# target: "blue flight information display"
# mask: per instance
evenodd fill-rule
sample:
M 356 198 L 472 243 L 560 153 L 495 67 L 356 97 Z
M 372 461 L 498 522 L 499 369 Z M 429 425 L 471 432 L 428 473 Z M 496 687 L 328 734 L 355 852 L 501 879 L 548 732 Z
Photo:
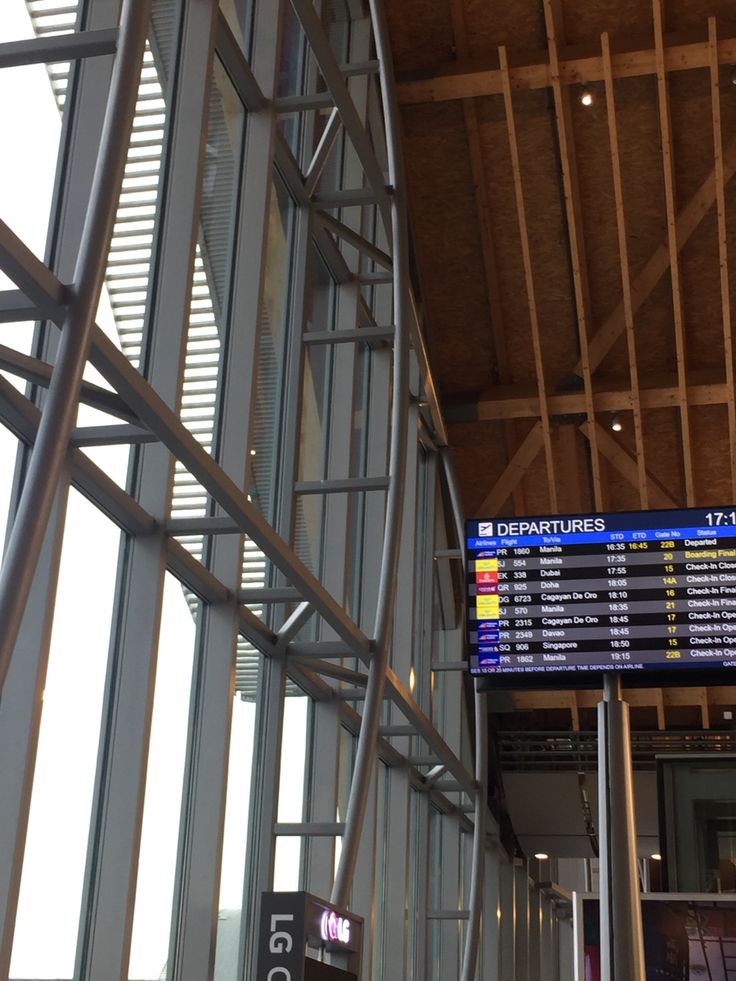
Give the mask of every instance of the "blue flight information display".
M 736 667 L 736 506 L 717 508 L 470 520 L 466 522 L 467 622 L 471 674 L 479 675 L 525 674 L 553 672 L 647 671 L 668 668 Z

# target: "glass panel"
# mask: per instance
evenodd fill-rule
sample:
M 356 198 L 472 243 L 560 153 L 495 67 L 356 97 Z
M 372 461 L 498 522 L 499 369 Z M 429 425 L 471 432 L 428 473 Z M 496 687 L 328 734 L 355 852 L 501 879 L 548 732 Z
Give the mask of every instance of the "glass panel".
M 419 908 L 420 899 L 419 880 L 422 872 L 423 860 L 421 841 L 422 826 L 424 810 L 422 795 L 412 789 L 409 800 L 408 857 L 407 907 L 409 914 L 407 918 L 407 981 L 413 981 L 417 979 L 419 947 L 422 929 L 415 911 Z
M 70 493 L 50 651 L 13 950 L 11 975 L 20 978 L 71 978 L 73 971 L 93 789 L 120 536 L 118 528 L 73 489 Z M 94 561 L 91 561 L 90 542 L 94 542 Z
M 251 445 L 253 449 L 251 498 L 265 517 L 271 519 L 274 512 L 279 449 L 286 324 L 289 303 L 292 244 L 295 208 L 287 191 L 280 178 L 274 177 L 270 199 L 266 268 L 260 319 L 258 327 L 258 343 L 255 414 L 251 436 Z
M 121 192 L 117 208 L 106 274 L 106 293 L 98 312 L 103 328 L 114 323 L 117 331 L 121 348 L 133 365 L 140 365 L 143 324 L 150 278 L 155 218 L 158 204 L 159 182 L 163 157 L 163 143 L 167 109 L 164 99 L 163 63 L 155 59 L 151 49 L 147 45 L 142 66 L 135 114 Z M 154 20 L 156 39 L 156 50 L 160 59 L 170 46 L 170 24 L 162 29 L 157 16 Z M 170 5 L 170 0 L 155 5 L 158 12 Z
M 278 806 L 278 823 L 298 823 L 303 820 L 304 806 L 305 762 L 308 731 L 308 698 L 302 695 L 285 698 L 284 707 Z M 299 889 L 300 875 L 301 838 L 296 836 L 285 836 L 277 839 L 275 857 L 274 890 Z
M 179 581 L 167 572 L 165 579 L 150 743 L 147 770 L 142 832 L 133 924 L 129 977 L 143 981 L 155 981 L 161 977 L 167 958 L 177 852 L 195 638 L 195 623 Z
M 428 589 L 427 581 L 431 575 L 431 571 L 437 563 L 433 561 L 433 528 L 428 481 L 428 453 L 421 444 L 418 448 L 416 498 L 416 533 L 415 544 L 416 554 L 414 582 L 414 616 L 412 668 L 414 672 L 415 684 L 412 693 L 415 701 L 425 710 L 429 702 L 429 690 L 431 639 L 429 627 L 431 620 L 431 612 L 426 601 Z
M 277 94 L 281 97 L 294 95 L 302 93 L 302 79 L 304 68 L 304 36 L 298 19 L 290 3 L 281 5 L 281 35 L 282 39 L 278 70 Z
M 10 528 L 11 524 L 9 513 L 13 481 L 13 463 L 20 445 L 18 441 L 10 431 L 0 424 L 0 560 L 4 552 L 6 532 Z
M 200 212 L 200 231 L 195 253 L 180 416 L 185 426 L 208 452 L 212 452 L 215 438 L 217 404 L 222 372 L 221 355 L 226 339 L 236 219 L 238 214 L 238 179 L 245 126 L 245 111 L 219 59 L 215 58 L 211 93 Z M 199 483 L 180 463 L 176 464 L 171 516 L 190 517 L 205 515 L 210 505 L 208 495 Z M 179 539 L 198 559 L 202 556 L 202 539 L 199 535 Z
M 335 819 L 337 823 L 343 823 L 346 817 L 352 778 L 355 751 L 357 744 L 357 738 L 345 728 L 341 727 L 339 733 L 338 798 Z M 339 863 L 342 845 L 342 837 L 337 837 L 335 844 L 335 870 Z
M 233 702 L 222 862 L 220 883 L 215 978 L 235 978 L 236 973 L 246 854 L 248 821 L 250 808 L 250 787 L 255 729 L 256 704 L 237 695 Z
M 0 213 L 7 224 L 40 259 L 44 254 L 61 124 L 45 65 L 35 65 L 0 69 L 0 125 L 5 136 L 0 162 Z M 2 41 L 6 42 L 34 36 L 24 0 L 2 0 Z M 0 271 L 0 289 L 15 289 L 15 285 Z M 26 328 L 30 332 L 33 326 L 27 323 Z
M 307 494 L 297 496 L 295 510 L 294 551 L 297 556 L 316 576 L 320 576 L 320 564 L 322 537 L 322 530 L 325 506 L 325 495 L 319 494 Z M 310 636 L 316 628 L 316 624 L 310 624 L 307 631 Z
M 373 949 L 372 964 L 372 981 L 382 981 L 391 974 L 391 952 L 385 950 L 384 938 L 388 903 L 390 898 L 387 893 L 387 872 L 386 868 L 389 796 L 390 785 L 388 768 L 379 761 L 377 776 L 377 809 L 375 865 L 376 870 L 375 891 L 375 906 L 376 912 L 371 933 Z M 398 897 L 392 897 L 395 903 Z
M 290 3 L 281 4 L 281 48 L 278 66 L 277 87 L 277 94 L 281 97 L 301 94 L 303 90 L 306 56 L 305 38 L 298 19 Z M 296 155 L 301 127 L 301 114 L 297 112 L 281 115 L 278 124 L 284 138 Z
M 658 761 L 662 791 L 660 801 L 661 825 L 665 830 L 665 839 L 661 844 L 665 852 L 665 870 L 668 890 L 694 892 L 736 892 L 736 764 L 732 758 L 699 754 L 696 760 L 671 756 Z

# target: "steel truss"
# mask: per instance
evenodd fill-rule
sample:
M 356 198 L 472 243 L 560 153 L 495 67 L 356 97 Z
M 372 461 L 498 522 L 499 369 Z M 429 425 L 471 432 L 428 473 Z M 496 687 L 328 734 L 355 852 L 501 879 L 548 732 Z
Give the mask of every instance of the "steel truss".
M 453 815 L 466 835 L 474 830 L 471 889 L 446 916 L 468 922 L 462 968 L 463 981 L 475 978 L 487 841 L 486 707 L 476 703 L 476 772 L 460 703 L 445 710 L 452 723 L 443 729 L 432 713 L 430 666 L 451 673 L 462 666 L 461 651 L 440 658 L 396 609 L 411 593 L 401 583 L 418 583 L 417 562 L 425 563 L 423 594 L 431 609 L 434 561 L 448 570 L 463 543 L 460 510 L 410 276 L 406 202 L 386 29 L 380 2 L 348 4 L 354 15 L 347 58 L 338 54 L 313 0 L 291 0 L 303 36 L 304 90 L 286 98 L 277 89 L 279 2 L 258 3 L 248 44 L 215 2 L 168 3 L 176 18 L 175 55 L 177 82 L 170 95 L 139 370 L 95 324 L 133 122 L 151 1 L 125 0 L 118 29 L 110 23 L 116 4 L 94 0 L 74 34 L 0 46 L 0 66 L 71 59 L 76 65 L 65 114 L 66 164 L 57 185 L 58 218 L 44 263 L 0 220 L 0 266 L 18 288 L 0 294 L 0 322 L 40 320 L 33 357 L 0 346 L 0 368 L 29 383 L 25 396 L 0 377 L 0 419 L 22 441 L 14 517 L 0 575 L 0 837 L 0 975 L 8 976 L 48 648 L 47 610 L 54 595 L 67 490 L 73 484 L 123 530 L 128 547 L 121 567 L 116 617 L 128 627 L 112 643 L 76 969 L 78 978 L 127 977 L 159 609 L 165 568 L 179 579 L 203 607 L 182 819 L 183 831 L 167 977 L 212 977 L 218 879 L 223 817 L 236 633 L 259 652 L 258 728 L 244 922 L 256 922 L 260 892 L 271 885 L 276 835 L 302 835 L 312 890 L 331 891 L 334 903 L 371 910 L 365 827 L 376 801 L 378 760 L 407 779 L 391 806 L 408 814 L 410 790 L 424 793 L 436 814 Z M 227 308 L 227 361 L 220 364 L 216 409 L 220 426 L 209 447 L 182 421 L 181 398 L 195 251 L 208 264 L 198 225 L 208 153 L 206 138 L 214 62 L 223 67 L 245 119 Z M 308 326 L 303 284 L 295 292 L 286 357 L 280 483 L 270 516 L 248 494 L 255 377 L 233 383 L 234 372 L 258 361 L 256 333 L 234 326 L 257 323 L 262 304 L 266 239 L 252 230 L 268 228 L 274 166 L 293 203 L 296 279 L 318 253 L 342 299 L 333 329 Z M 278 764 L 284 691 L 291 682 L 314 699 L 313 746 L 333 752 L 341 729 L 353 734 L 356 746 L 346 813 L 336 822 L 336 801 L 306 800 L 304 823 L 277 822 Z M 299 479 L 299 397 L 306 358 L 326 350 L 332 363 L 332 420 L 327 464 L 320 479 Z M 297 502 L 308 496 L 321 502 L 323 547 L 331 561 L 311 568 L 294 546 Z M 354 379 L 360 350 L 370 354 L 370 425 L 360 468 L 351 463 L 351 414 L 359 406 Z M 129 445 L 131 474 L 124 490 L 84 453 L 90 446 Z M 205 495 L 206 511 L 188 516 L 171 514 L 174 461 Z M 381 543 L 364 543 L 364 564 L 353 587 L 344 529 L 357 520 L 383 531 Z M 419 454 L 426 454 L 433 509 L 423 553 L 416 532 Z M 244 539 L 260 552 L 270 572 L 268 582 L 252 588 L 242 581 Z M 436 536 L 437 487 L 445 487 L 456 525 Z M 254 976 L 254 936 L 244 929 L 237 976 Z M 80 403 L 108 414 L 109 424 L 78 428 L 74 420 Z M 289 142 L 278 125 L 285 112 L 295 115 L 302 140 Z M 70 217 L 94 174 L 83 229 Z M 85 365 L 95 366 L 110 389 L 82 380 Z M 420 943 L 413 976 L 420 976 L 428 954 Z M 407 680 L 415 662 L 424 672 L 413 691 Z M 333 876 L 334 837 L 343 838 L 339 862 Z M 428 889 L 425 871 L 416 885 L 417 895 Z M 405 844 L 386 842 L 387 858 Z

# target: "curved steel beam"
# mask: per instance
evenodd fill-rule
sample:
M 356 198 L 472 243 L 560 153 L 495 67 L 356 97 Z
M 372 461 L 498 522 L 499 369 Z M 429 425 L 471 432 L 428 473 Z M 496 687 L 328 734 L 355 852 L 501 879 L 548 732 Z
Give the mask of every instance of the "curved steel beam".
M 0 697 L 4 685 L 49 519 L 59 478 L 68 452 L 70 434 L 75 422 L 83 371 L 86 363 L 96 311 L 102 286 L 138 92 L 138 85 L 150 17 L 151 0 L 125 0 L 121 14 L 119 41 L 105 114 L 98 159 L 96 164 L 67 313 L 64 319 L 59 351 L 18 509 L 8 541 L 0 577 L 0 622 L 3 626 L 0 642 Z
M 481 933 L 481 917 L 483 909 L 483 901 L 488 803 L 488 719 L 486 697 L 475 688 L 474 696 L 475 730 L 475 779 L 476 783 L 471 876 L 468 917 L 468 927 L 466 932 L 461 975 L 461 981 L 471 981 L 475 978 Z M 464 557 L 464 531 L 462 503 L 449 449 L 445 447 L 440 452 L 452 506 L 459 546 Z
M 392 186 L 391 211 L 395 335 L 388 490 L 382 564 L 379 583 L 375 629 L 375 649 L 370 665 L 360 731 L 347 810 L 341 854 L 330 900 L 339 907 L 348 905 L 365 815 L 371 778 L 376 760 L 378 732 L 392 632 L 405 482 L 408 417 L 409 339 L 411 321 L 409 247 L 406 201 L 403 196 L 405 184 L 400 153 L 398 116 L 393 97 L 394 87 L 387 29 L 380 0 L 370 0 L 371 17 L 379 65 L 390 180 Z

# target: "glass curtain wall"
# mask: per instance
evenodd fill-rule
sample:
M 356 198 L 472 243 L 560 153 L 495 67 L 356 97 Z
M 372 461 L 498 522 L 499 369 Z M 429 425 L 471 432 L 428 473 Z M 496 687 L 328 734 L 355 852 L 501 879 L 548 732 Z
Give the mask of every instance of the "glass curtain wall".
M 460 548 L 442 459 L 443 429 L 404 276 L 405 216 L 385 191 L 401 170 L 391 151 L 375 25 L 365 4 L 351 0 L 152 0 L 145 45 L 133 55 L 136 103 L 119 151 L 122 180 L 109 185 L 110 236 L 85 225 L 116 59 L 128 58 L 117 0 L 4 0 L 0 39 L 24 38 L 23 60 L 34 62 L 35 86 L 15 86 L 30 133 L 44 132 L 45 192 L 34 172 L 16 168 L 12 181 L 37 208 L 3 206 L 2 305 L 4 324 L 0 387 L 0 494 L 7 505 L 8 539 L 31 491 L 35 435 L 55 422 L 45 415 L 80 249 L 108 256 L 89 345 L 79 356 L 80 382 L 64 389 L 75 416 L 62 436 L 68 452 L 47 471 L 54 500 L 37 514 L 43 540 L 20 559 L 17 596 L 23 614 L 17 638 L 0 656 L 0 975 L 15 979 L 213 977 L 220 981 L 255 977 L 260 897 L 264 891 L 306 889 L 329 900 L 341 869 L 350 868 L 347 904 L 371 926 L 362 956 L 364 978 L 459 977 L 468 912 L 474 805 L 472 697 L 463 667 Z M 376 742 L 360 742 L 369 676 L 379 662 L 375 634 L 378 623 L 389 622 Z M 484 919 L 482 976 L 496 978 L 506 918 Z M 495 905 L 510 887 L 501 856 L 489 851 L 487 895 Z M 354 851 L 346 827 L 349 801 L 357 797 L 366 805 Z M 0 576 L 0 604 L 13 592 L 7 561 Z M 69 34 L 60 64 L 48 39 Z M 0 82 L 17 71 L 7 50 Z

